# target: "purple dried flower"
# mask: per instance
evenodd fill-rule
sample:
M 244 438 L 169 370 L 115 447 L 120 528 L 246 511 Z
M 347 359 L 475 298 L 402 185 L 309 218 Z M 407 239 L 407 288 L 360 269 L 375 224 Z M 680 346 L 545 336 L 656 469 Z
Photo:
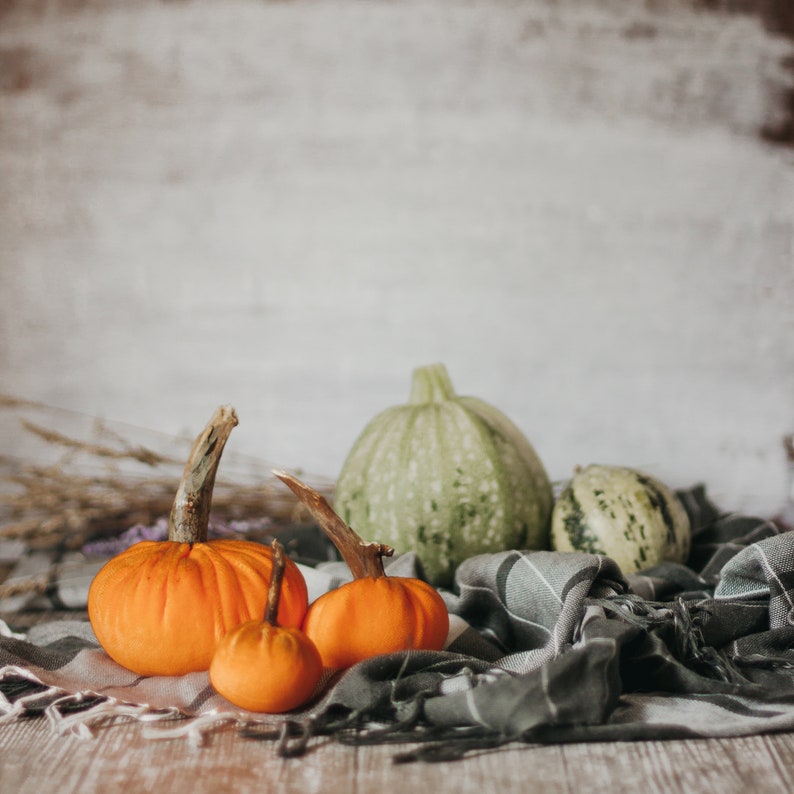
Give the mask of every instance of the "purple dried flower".
M 168 518 L 160 517 L 152 525 L 136 524 L 115 537 L 92 541 L 85 544 L 82 549 L 83 553 L 90 556 L 114 556 L 140 541 L 163 541 L 168 539 Z M 273 523 L 270 518 L 264 517 L 256 519 L 232 520 L 228 522 L 210 520 L 208 527 L 208 538 L 229 538 L 272 527 Z

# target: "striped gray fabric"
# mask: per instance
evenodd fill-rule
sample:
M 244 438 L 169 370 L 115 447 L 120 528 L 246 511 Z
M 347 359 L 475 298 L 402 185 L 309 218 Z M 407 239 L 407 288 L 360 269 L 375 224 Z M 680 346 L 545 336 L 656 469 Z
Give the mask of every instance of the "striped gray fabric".
M 374 658 L 341 673 L 329 671 L 314 703 L 303 711 L 278 717 L 238 711 L 213 691 L 204 672 L 176 679 L 137 677 L 114 664 L 96 644 L 88 624 L 64 622 L 37 627 L 26 637 L 0 636 L 0 720 L 45 713 L 55 729 L 88 733 L 93 722 L 118 713 L 151 723 L 148 729 L 194 736 L 231 720 L 250 738 L 277 739 L 283 754 L 299 754 L 313 734 L 332 734 L 342 743 L 410 741 L 412 748 L 397 760 L 449 760 L 476 749 L 511 741 L 550 742 L 729 736 L 794 728 L 794 535 L 763 519 L 720 514 L 700 487 L 680 494 L 695 526 L 692 555 L 687 566 L 670 563 L 625 577 L 612 560 L 597 555 L 513 551 L 470 558 L 458 569 L 454 589 L 443 593 L 452 617 L 447 647 L 441 652 L 411 651 Z M 390 575 L 421 575 L 421 562 L 405 554 L 388 566 Z M 343 581 L 346 573 L 331 565 L 306 572 L 331 586 Z

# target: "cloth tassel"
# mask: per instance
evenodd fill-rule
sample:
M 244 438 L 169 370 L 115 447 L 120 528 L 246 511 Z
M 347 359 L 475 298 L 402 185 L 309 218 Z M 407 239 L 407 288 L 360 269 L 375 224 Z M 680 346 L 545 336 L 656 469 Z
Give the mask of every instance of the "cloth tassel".
M 54 732 L 59 735 L 71 734 L 86 740 L 95 738 L 94 727 L 101 723 L 120 718 L 130 719 L 142 722 L 172 720 L 180 716 L 177 709 L 165 709 L 153 710 L 149 706 L 128 703 L 87 693 L 79 693 L 60 698 L 49 705 L 44 712 Z

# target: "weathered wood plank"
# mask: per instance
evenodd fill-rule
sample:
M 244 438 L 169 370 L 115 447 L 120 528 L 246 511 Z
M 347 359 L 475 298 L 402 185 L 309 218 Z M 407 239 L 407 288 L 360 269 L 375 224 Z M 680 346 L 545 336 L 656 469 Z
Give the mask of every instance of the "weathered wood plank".
M 25 794 L 119 791 L 123 789 L 185 791 L 283 792 L 301 794 L 349 791 L 359 794 L 382 794 L 399 789 L 461 794 L 494 794 L 505 791 L 542 791 L 546 794 L 569 794 L 584 790 L 608 790 L 616 794 L 671 794 L 696 791 L 734 794 L 794 791 L 794 734 L 683 741 L 662 741 L 541 746 L 513 744 L 497 750 L 482 751 L 455 763 L 393 764 L 393 756 L 407 746 L 345 747 L 323 739 L 315 742 L 306 756 L 294 759 L 279 759 L 272 744 L 242 739 L 232 729 L 210 735 L 200 748 L 182 739 L 156 740 L 145 738 L 140 726 L 132 723 L 110 725 L 97 731 L 95 740 L 53 736 L 45 720 L 28 720 L 0 726 L 0 790 Z

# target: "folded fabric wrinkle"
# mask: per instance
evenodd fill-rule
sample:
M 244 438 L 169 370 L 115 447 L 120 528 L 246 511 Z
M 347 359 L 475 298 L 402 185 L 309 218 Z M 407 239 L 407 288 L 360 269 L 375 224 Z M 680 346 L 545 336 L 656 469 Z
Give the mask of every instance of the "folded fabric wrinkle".
M 239 711 L 213 691 L 205 672 L 177 679 L 134 676 L 111 661 L 98 645 L 87 622 L 39 624 L 23 638 L 0 625 L 0 721 L 46 714 L 55 730 L 89 737 L 92 725 L 116 713 L 148 724 L 147 736 L 200 736 L 220 725 L 235 723 L 244 736 L 274 741 L 283 755 L 298 755 L 310 749 L 312 736 L 329 735 L 346 744 L 413 742 L 418 746 L 395 757 L 395 762 L 450 760 L 510 741 L 557 742 L 731 736 L 794 729 L 794 534 L 766 519 L 722 514 L 710 501 L 702 485 L 679 493 L 694 526 L 692 554 L 687 565 L 667 563 L 626 577 L 611 559 L 598 555 L 517 550 L 473 557 L 459 567 L 453 587 L 442 594 L 453 619 L 444 651 L 407 651 L 368 659 L 343 672 L 329 672 L 318 698 L 304 709 L 281 716 Z M 338 585 L 346 577 L 338 562 L 306 569 L 315 592 Z M 421 561 L 409 553 L 392 560 L 390 575 L 421 576 Z

